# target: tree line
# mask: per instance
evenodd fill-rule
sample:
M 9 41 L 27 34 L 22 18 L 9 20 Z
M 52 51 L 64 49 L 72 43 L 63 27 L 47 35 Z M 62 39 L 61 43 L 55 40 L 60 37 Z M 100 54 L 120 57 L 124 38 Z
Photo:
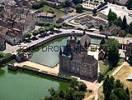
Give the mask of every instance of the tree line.
M 121 17 L 117 17 L 117 14 L 115 13 L 110 9 L 110 10 L 107 17 L 108 18 L 109 26 L 113 25 L 113 24 L 119 27 L 127 33 L 125 34 L 129 33 L 132 34 L 132 21 L 129 25 L 127 22 L 126 16 L 122 17 L 124 18 L 122 20 Z
M 86 86 L 83 82 L 79 82 L 75 79 L 73 79 L 68 83 L 70 84 L 68 89 L 66 90 L 58 90 L 56 91 L 52 88 L 49 89 L 50 95 L 49 97 L 45 97 L 45 100 L 82 100 L 84 98 L 85 94 L 86 90 L 87 92 L 87 87 Z
M 129 89 L 128 88 L 124 88 L 123 84 L 119 81 L 121 80 L 115 80 L 114 77 L 110 77 L 108 75 L 104 81 L 103 86 L 104 100 L 130 100 L 130 96 Z

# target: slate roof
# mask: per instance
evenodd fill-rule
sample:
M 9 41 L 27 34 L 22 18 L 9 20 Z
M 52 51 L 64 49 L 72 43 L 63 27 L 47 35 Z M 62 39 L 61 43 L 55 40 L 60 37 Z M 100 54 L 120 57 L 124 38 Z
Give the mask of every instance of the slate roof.
M 85 44 L 85 41 L 88 45 L 89 44 L 91 43 L 91 39 L 86 33 L 85 35 L 81 37 L 80 41 L 82 46 L 86 45 Z
M 87 50 L 84 46 L 84 45 L 86 41 L 89 45 L 91 41 L 91 39 L 88 35 L 84 35 L 80 40 L 76 40 L 74 37 L 74 39 L 70 38 L 71 39 L 67 41 L 67 44 L 64 48 L 62 55 L 64 56 L 71 57 L 71 60 L 84 63 L 87 62 L 85 63 L 93 64 L 97 63 L 97 60 L 93 57 L 95 56 L 87 55 Z

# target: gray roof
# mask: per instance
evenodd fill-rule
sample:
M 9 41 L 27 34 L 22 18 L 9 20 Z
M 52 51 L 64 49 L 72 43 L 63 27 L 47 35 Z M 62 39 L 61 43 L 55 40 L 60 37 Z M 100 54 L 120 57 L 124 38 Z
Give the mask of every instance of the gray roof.
M 91 38 L 86 34 L 82 36 L 80 40 L 82 46 L 83 46 L 85 45 L 85 41 L 88 45 L 89 44 L 91 43 Z

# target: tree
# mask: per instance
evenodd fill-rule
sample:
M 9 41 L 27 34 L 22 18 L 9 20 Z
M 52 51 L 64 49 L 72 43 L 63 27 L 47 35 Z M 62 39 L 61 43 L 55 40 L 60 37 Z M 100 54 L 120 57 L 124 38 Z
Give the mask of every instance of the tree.
M 97 14 L 97 9 L 93 9 L 92 12 L 93 12 L 93 16 L 96 16 Z
M 3 58 L 4 57 L 4 53 L 0 52 L 0 58 Z
M 26 38 L 30 39 L 31 35 L 32 34 L 28 33 L 24 35 L 24 38 Z
M 110 99 L 111 100 L 119 100 L 116 94 L 112 92 L 109 97 Z
M 122 25 L 122 29 L 126 29 L 128 25 L 127 22 L 126 16 L 123 17 Z
M 126 88 L 126 92 L 128 96 L 129 99 L 130 97 L 130 93 L 128 88 Z
M 82 5 L 77 5 L 76 8 L 76 12 L 78 13 L 82 13 L 83 12 L 83 8 Z
M 107 18 L 108 16 L 108 21 L 110 22 L 114 22 L 117 18 L 117 17 L 116 13 L 112 12 L 110 8 Z
M 116 88 L 112 91 L 113 93 L 114 94 L 115 94 L 117 98 L 117 100 L 129 100 L 128 94 L 126 92 L 123 88 Z M 112 100 L 113 100 L 113 99 L 112 98 Z
M 132 7 L 132 0 L 128 0 L 127 7 L 129 9 L 131 9 Z
M 128 62 L 131 66 L 132 64 L 132 57 L 131 55 L 128 59 Z
M 64 2 L 64 7 L 70 7 L 71 5 L 71 1 L 67 0 Z
M 52 31 L 54 30 L 54 25 L 51 24 L 49 27 L 49 30 Z
M 116 80 L 112 77 L 107 76 L 105 80 L 104 79 L 103 87 L 103 91 L 105 99 L 106 100 L 129 100 L 129 90 L 128 89 L 124 89 L 123 84 L 118 80 Z
M 65 92 L 61 90 L 59 92 L 59 97 L 64 98 L 65 96 Z
M 132 21 L 129 25 L 129 33 L 132 34 Z
M 78 86 L 79 91 L 86 91 L 87 90 L 87 86 L 82 82 L 80 82 L 79 81 Z
M 121 17 L 118 17 L 114 24 L 118 26 L 122 27 L 123 23 Z
M 99 31 L 103 31 L 103 25 L 100 25 L 99 27 Z
M 47 91 L 49 91 L 51 96 L 54 96 L 55 94 L 55 90 L 52 88 L 51 88 Z
M 115 87 L 118 88 L 123 88 L 123 84 L 119 81 L 121 80 L 116 80 L 115 83 Z
M 55 14 L 53 13 L 55 13 L 53 9 L 51 8 L 50 8 L 46 11 L 49 13 Z
M 85 92 L 87 88 L 85 84 L 81 82 L 76 81 L 78 80 L 73 79 L 70 81 L 70 85 L 69 89 L 65 90 L 60 90 L 62 91 L 58 90 L 56 92 L 53 88 L 49 89 L 50 95 L 49 97 L 45 97 L 45 100 L 82 100 L 84 98 L 85 94 Z
M 33 33 L 33 36 L 37 36 L 38 35 L 38 31 L 36 29 Z
M 39 9 L 43 7 L 44 5 L 43 1 L 39 1 L 41 2 L 35 2 L 32 6 L 33 9 Z
M 46 29 L 44 28 L 39 28 L 38 32 L 39 30 L 39 33 L 42 33 L 46 31 Z
M 108 0 L 104 0 L 104 2 L 108 2 Z
M 119 60 L 119 42 L 117 40 L 113 39 L 108 39 L 103 46 L 105 47 L 105 50 L 107 54 L 109 63 L 110 64 L 112 68 L 116 66 Z
M 76 5 L 83 2 L 83 0 L 72 0 L 72 2 Z
M 114 78 L 112 77 L 107 76 L 105 80 L 104 79 L 103 87 L 103 91 L 105 98 L 105 100 L 109 100 L 108 96 L 109 98 L 109 95 L 114 87 Z

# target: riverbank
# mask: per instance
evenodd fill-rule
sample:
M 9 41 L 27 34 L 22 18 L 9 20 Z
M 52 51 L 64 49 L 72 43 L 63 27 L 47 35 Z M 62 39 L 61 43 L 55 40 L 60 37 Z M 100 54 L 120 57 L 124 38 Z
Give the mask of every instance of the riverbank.
M 24 61 L 26 62 L 18 63 L 14 63 L 14 66 L 9 66 L 9 69 L 12 70 L 17 71 L 21 70 L 25 70 L 38 74 L 36 75 L 44 76 L 48 76 L 58 80 L 62 80 L 67 82 L 72 80 L 72 78 L 63 77 L 59 75 L 59 64 L 52 68 L 42 65 L 29 61 Z

